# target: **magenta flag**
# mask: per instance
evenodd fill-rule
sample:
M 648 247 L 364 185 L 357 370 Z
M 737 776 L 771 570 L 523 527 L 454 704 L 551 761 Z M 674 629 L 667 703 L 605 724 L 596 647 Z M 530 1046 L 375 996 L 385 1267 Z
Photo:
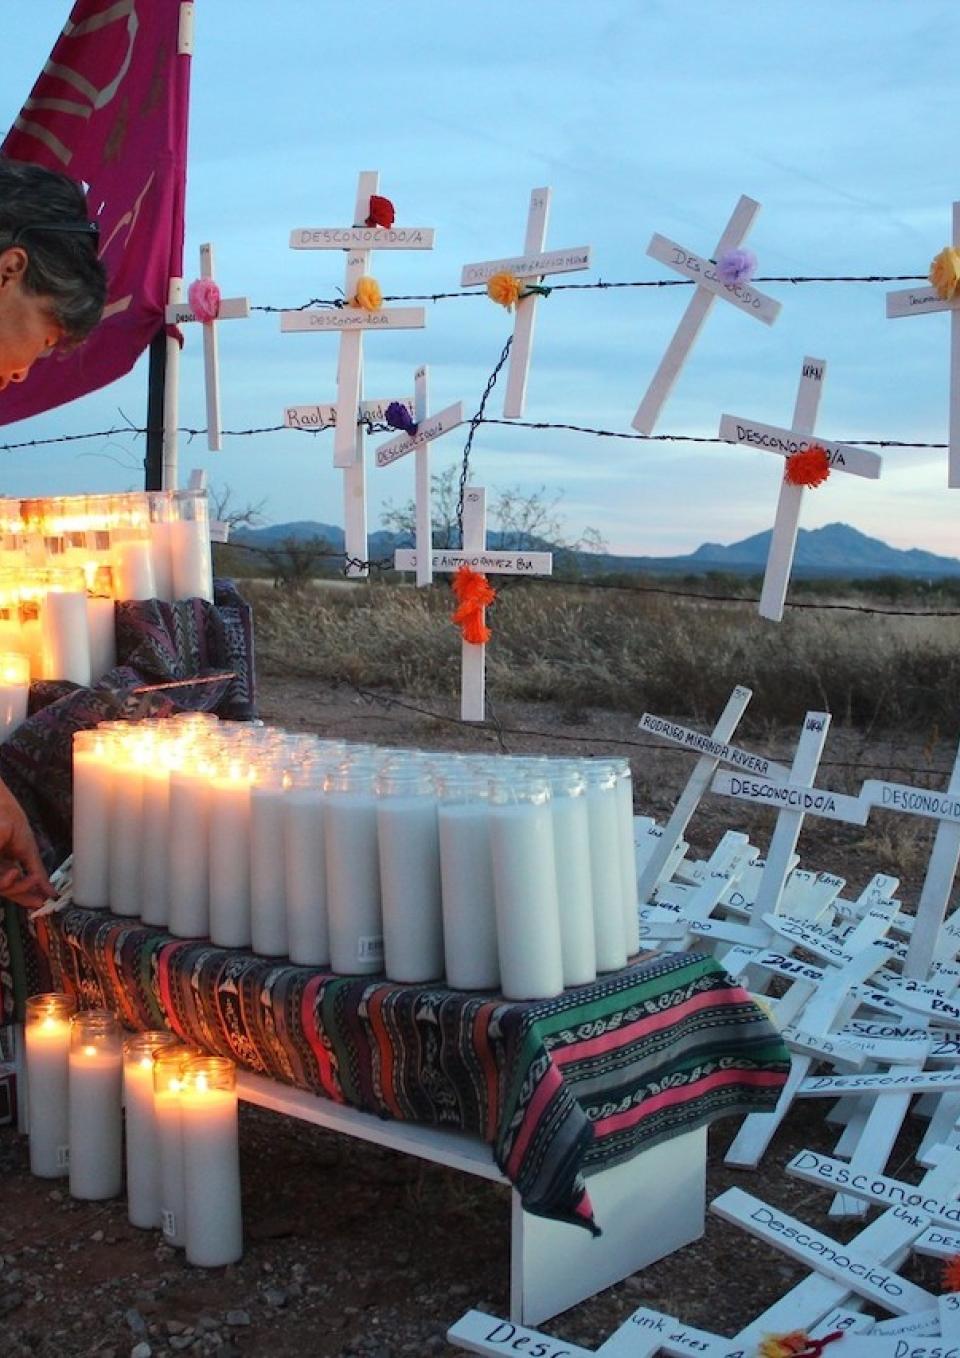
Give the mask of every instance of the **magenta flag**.
M 76 351 L 33 366 L 23 384 L 8 387 L 0 401 L 0 425 L 23 419 L 98 389 L 126 373 L 163 325 L 169 277 L 182 275 L 190 56 L 178 53 L 182 0 L 78 0 L 30 95 L 0 149 L 0 155 L 57 169 L 88 185 L 88 208 L 100 227 L 100 251 L 110 282 L 103 322 Z

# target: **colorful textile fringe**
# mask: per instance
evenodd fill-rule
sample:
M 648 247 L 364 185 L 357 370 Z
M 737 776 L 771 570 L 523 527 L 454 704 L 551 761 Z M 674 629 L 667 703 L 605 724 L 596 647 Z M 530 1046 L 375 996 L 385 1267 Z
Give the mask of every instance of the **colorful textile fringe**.
M 334 975 L 170 935 L 128 920 L 74 908 L 36 922 L 56 987 L 74 992 L 82 1005 L 113 1008 L 130 1029 L 170 1027 L 185 1041 L 231 1058 L 257 1073 L 376 1115 L 463 1130 L 492 1145 L 496 1163 L 521 1194 L 526 1210 L 596 1229 L 584 1176 L 720 1117 L 772 1109 L 789 1070 L 789 1056 L 774 1026 L 711 957 L 676 952 L 640 962 L 548 1001 L 508 1002 L 497 996 Z

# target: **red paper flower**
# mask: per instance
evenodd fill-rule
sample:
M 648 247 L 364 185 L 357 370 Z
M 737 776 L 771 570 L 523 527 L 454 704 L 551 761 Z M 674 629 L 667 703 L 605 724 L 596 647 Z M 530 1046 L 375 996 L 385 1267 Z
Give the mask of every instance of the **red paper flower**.
M 811 488 L 817 488 L 826 481 L 830 474 L 830 466 L 828 452 L 821 445 L 811 445 L 807 449 L 791 454 L 786 460 L 785 479 L 788 484 Z
M 377 195 L 372 195 L 369 204 L 369 214 L 364 225 L 371 227 L 390 228 L 395 222 L 395 209 L 391 201 L 385 197 Z
M 482 645 L 487 643 L 492 635 L 490 629 L 485 625 L 483 609 L 496 601 L 496 591 L 491 587 L 485 574 L 476 571 L 464 564 L 459 567 L 452 580 L 452 588 L 459 605 L 450 619 L 460 627 L 463 640 L 471 644 Z
M 945 1292 L 955 1292 L 960 1291 L 960 1255 L 952 1255 L 943 1264 L 942 1287 Z

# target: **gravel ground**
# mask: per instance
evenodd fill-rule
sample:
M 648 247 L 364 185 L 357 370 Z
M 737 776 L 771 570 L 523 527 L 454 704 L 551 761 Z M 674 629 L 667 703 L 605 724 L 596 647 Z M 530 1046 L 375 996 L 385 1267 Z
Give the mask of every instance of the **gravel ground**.
M 447 1354 L 446 1328 L 471 1306 L 505 1317 L 508 1307 L 509 1194 L 501 1187 L 245 1106 L 240 1117 L 246 1252 L 238 1266 L 208 1271 L 192 1268 L 155 1234 L 130 1227 L 122 1200 L 99 1205 L 71 1201 L 64 1184 L 34 1179 L 28 1173 L 26 1141 L 11 1130 L 0 1130 L 0 1357 L 98 1355 L 102 1358 L 137 1358 L 181 1352 L 229 1358 L 237 1356 Z M 595 1349 L 638 1304 L 659 1308 L 717 1332 L 731 1334 L 803 1275 L 803 1270 L 734 1227 L 709 1216 L 703 1239 L 542 1327 L 556 1335 Z M 488 736 L 298 681 L 267 680 L 263 692 L 263 717 L 286 726 L 387 743 L 468 748 L 487 743 Z M 783 1163 L 804 1146 L 828 1152 L 836 1139 L 820 1100 L 797 1106 L 756 1172 L 726 1169 L 721 1160 L 737 1124 L 724 1122 L 711 1129 L 707 1199 L 735 1184 L 847 1241 L 861 1226 L 828 1218 L 829 1194 L 783 1176 Z M 549 738 L 506 735 L 511 750 L 574 750 L 581 739 L 583 752 L 633 753 L 639 810 L 663 816 L 690 770 L 689 759 L 610 744 L 637 738 L 635 720 L 623 714 L 585 713 L 573 728 L 549 708 L 518 705 L 497 713 L 505 727 L 549 732 Z M 824 821 L 801 840 L 804 866 L 846 874 L 855 892 L 876 872 L 902 862 L 906 899 L 915 899 L 929 841 L 922 826 L 904 838 L 894 823 L 868 833 Z M 869 775 L 907 779 L 898 767 L 950 767 L 947 749 L 921 742 L 838 731 L 831 738 L 827 755 L 854 767 L 825 769 L 822 784 L 853 791 L 863 761 L 884 765 Z M 696 820 L 691 839 L 695 852 L 708 853 L 724 828 L 748 828 L 762 847 L 772 826 L 772 814 L 713 798 Z M 889 1169 L 915 1181 L 914 1150 L 923 1125 L 913 1118 L 898 1140 Z M 789 755 L 793 734 L 772 732 L 749 745 L 775 757 Z M 905 1272 L 937 1291 L 940 1267 L 918 1259 Z

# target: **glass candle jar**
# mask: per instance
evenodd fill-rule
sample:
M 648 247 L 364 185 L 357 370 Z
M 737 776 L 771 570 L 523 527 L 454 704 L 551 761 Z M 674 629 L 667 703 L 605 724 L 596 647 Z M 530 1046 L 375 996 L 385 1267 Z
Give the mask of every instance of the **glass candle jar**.
M 563 990 L 563 970 L 550 789 L 545 779 L 513 774 L 505 770 L 490 782 L 490 828 L 502 992 L 509 999 L 548 998 Z
M 130 1036 L 123 1042 L 123 1078 L 126 1136 L 126 1185 L 129 1222 L 138 1228 L 149 1229 L 161 1226 L 161 1197 L 160 1171 L 154 1102 L 153 1071 L 155 1054 L 159 1051 L 177 1045 L 174 1033 L 155 1029 Z
M 586 797 L 586 781 L 578 765 L 566 761 L 550 760 L 545 763 L 544 774 L 550 785 L 554 835 L 554 845 L 565 987 L 587 984 L 595 980 L 597 971 L 592 892 L 589 822 Z
M 404 758 L 382 768 L 373 783 L 378 797 L 377 824 L 384 946 L 384 968 L 389 979 L 412 984 L 439 979 L 444 973 L 444 957 L 439 838 L 435 783 L 423 761 Z
M 165 1241 L 176 1248 L 185 1244 L 185 1200 L 181 1097 L 186 1062 L 199 1053 L 183 1044 L 160 1048 L 154 1053 L 153 1074 L 155 1131 L 157 1145 L 160 1181 L 160 1224 Z
M 365 755 L 356 760 L 348 758 L 327 775 L 323 818 L 327 877 L 327 900 L 330 935 L 331 965 L 335 971 L 350 974 L 375 974 L 383 969 L 383 932 L 377 822 L 377 798 L 374 786 L 376 767 Z
M 445 967 L 448 984 L 458 989 L 498 990 L 500 985 L 494 881 L 490 841 L 489 780 L 483 771 L 462 762 L 437 777 L 439 834 Z
M 212 561 L 207 493 L 203 491 L 184 490 L 173 493 L 173 519 L 170 525 L 170 550 L 174 599 L 201 598 L 213 602 Z
M 182 1122 L 186 1216 L 185 1245 L 187 1261 L 200 1267 L 220 1267 L 240 1260 L 242 1253 L 241 1189 L 239 1165 L 236 1078 L 234 1063 L 223 1057 L 205 1056 L 192 1059 L 185 1066 L 180 1101 Z
M 118 1196 L 122 1189 L 123 1169 L 122 1144 L 122 1070 L 121 1029 L 117 1017 L 108 1010 L 92 1009 L 78 1012 L 72 1019 L 69 1064 L 69 1179 L 71 1196 L 88 1200 L 102 1200 Z
M 68 1107 L 70 1023 L 76 1007 L 73 997 L 64 993 L 46 993 L 27 998 L 25 1008 L 25 1036 L 30 1170 L 35 1175 L 48 1178 L 64 1177 L 69 1171 L 69 1130 Z

